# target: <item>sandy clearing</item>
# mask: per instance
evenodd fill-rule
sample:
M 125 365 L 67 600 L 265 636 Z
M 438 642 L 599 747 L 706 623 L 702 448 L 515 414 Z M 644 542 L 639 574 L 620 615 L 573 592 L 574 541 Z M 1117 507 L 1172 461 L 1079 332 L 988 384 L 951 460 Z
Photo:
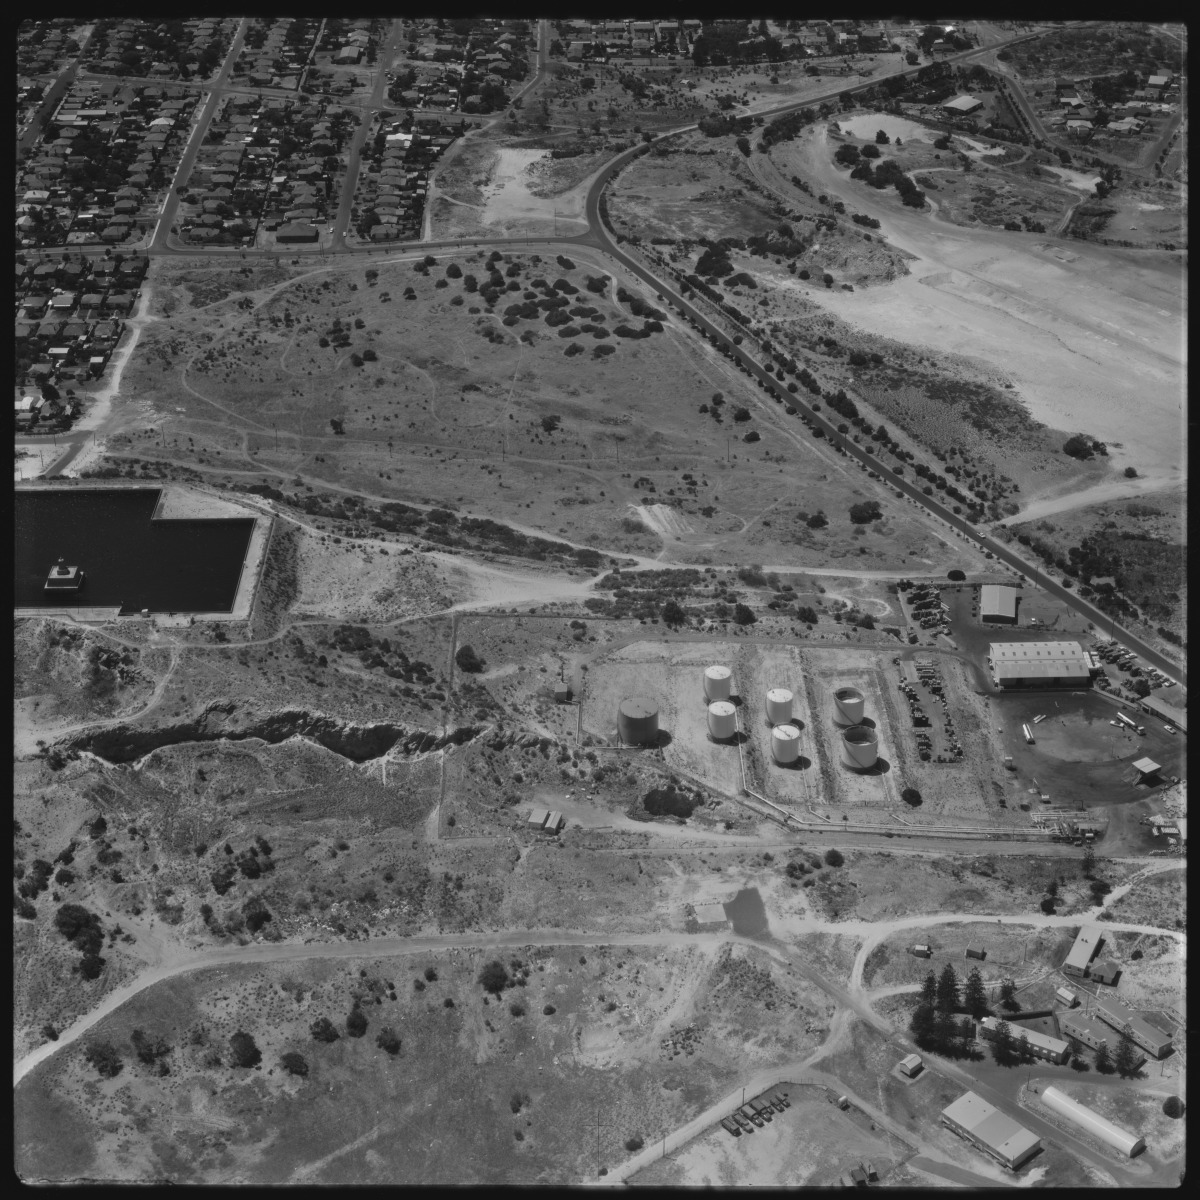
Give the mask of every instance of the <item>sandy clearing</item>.
M 677 510 L 668 505 L 657 504 L 651 505 L 637 505 L 630 503 L 629 507 L 632 513 L 640 518 L 647 528 L 665 539 L 675 539 L 694 532 L 693 527 Z
M 581 580 L 551 573 L 522 572 L 492 566 L 442 552 L 429 552 L 426 556 L 441 566 L 451 589 L 457 594 L 465 594 L 471 598 L 453 604 L 451 611 L 464 611 L 498 606 L 548 602 L 563 599 L 581 599 L 590 594 L 590 579 Z
M 1114 501 L 1162 491 L 1162 482 L 1157 473 L 1130 480 L 1123 479 L 1099 484 L 1084 490 L 1056 496 L 1050 495 L 1029 504 L 1018 513 L 997 523 L 1003 525 L 1015 525 L 1054 514 Z
M 851 293 L 812 288 L 808 295 L 851 324 L 899 340 L 981 359 L 1011 378 L 1034 418 L 1058 429 L 1085 431 L 1109 443 L 1113 467 L 1132 465 L 1166 484 L 1183 480 L 1178 448 L 1183 444 L 1184 278 L 1175 260 L 1072 241 L 1068 252 L 1059 242 L 1030 240 L 999 231 L 963 229 L 940 222 L 925 214 L 909 213 L 854 183 L 833 165 L 825 126 L 809 133 L 796 150 L 814 183 L 880 220 L 889 242 L 917 256 L 911 274 L 884 287 Z
M 481 219 L 488 225 L 507 225 L 532 220 L 556 222 L 567 226 L 560 231 L 566 233 L 576 232 L 575 227 L 586 228 L 583 203 L 585 193 L 576 188 L 560 196 L 544 198 L 534 195 L 529 188 L 533 180 L 528 168 L 546 157 L 549 151 L 511 147 L 499 149 L 490 174 L 489 183 L 484 192 L 484 211 Z

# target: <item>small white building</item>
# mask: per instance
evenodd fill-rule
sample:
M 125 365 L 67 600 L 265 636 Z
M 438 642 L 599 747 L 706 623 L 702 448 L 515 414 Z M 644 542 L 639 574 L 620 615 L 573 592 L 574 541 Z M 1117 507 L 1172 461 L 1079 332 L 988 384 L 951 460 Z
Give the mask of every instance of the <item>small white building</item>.
M 898 1067 L 901 1073 L 910 1078 L 918 1074 L 923 1068 L 923 1061 L 920 1055 L 914 1053 L 907 1056 L 899 1062 Z

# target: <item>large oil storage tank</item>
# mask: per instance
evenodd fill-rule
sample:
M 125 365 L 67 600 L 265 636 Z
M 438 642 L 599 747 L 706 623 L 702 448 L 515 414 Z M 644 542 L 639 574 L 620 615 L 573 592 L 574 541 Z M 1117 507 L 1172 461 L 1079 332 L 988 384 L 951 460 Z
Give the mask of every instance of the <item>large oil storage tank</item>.
M 865 709 L 865 701 L 863 695 L 858 689 L 851 687 L 844 687 L 836 690 L 834 694 L 835 706 L 835 717 L 839 722 L 855 726 L 859 725 L 862 721 Z
M 621 743 L 631 745 L 655 745 L 658 740 L 659 725 L 658 727 L 659 712 L 657 703 L 648 697 L 628 697 L 620 703 L 618 713 L 618 731 Z
M 731 694 L 731 669 L 720 664 L 707 667 L 704 673 L 704 696 L 709 702 L 718 701 L 729 701 Z
M 781 725 L 790 723 L 792 716 L 793 694 L 790 690 L 783 688 L 771 688 L 766 694 L 766 709 L 768 720 L 772 725 Z
M 1048 1107 L 1089 1132 L 1130 1158 L 1145 1149 L 1145 1139 L 1123 1129 L 1091 1109 L 1063 1093 L 1052 1085 L 1043 1089 L 1041 1098 Z
M 878 749 L 878 738 L 875 729 L 862 725 L 856 725 L 842 732 L 842 751 L 843 761 L 848 765 L 857 769 L 868 769 L 876 765 Z
M 800 746 L 800 729 L 792 724 L 781 724 L 775 726 L 772 731 L 771 744 L 772 755 L 775 762 L 786 765 L 798 761 Z
M 708 729 L 710 734 L 714 739 L 721 740 L 732 738 L 737 731 L 736 714 L 736 707 L 729 701 L 719 700 L 711 703 L 708 708 Z

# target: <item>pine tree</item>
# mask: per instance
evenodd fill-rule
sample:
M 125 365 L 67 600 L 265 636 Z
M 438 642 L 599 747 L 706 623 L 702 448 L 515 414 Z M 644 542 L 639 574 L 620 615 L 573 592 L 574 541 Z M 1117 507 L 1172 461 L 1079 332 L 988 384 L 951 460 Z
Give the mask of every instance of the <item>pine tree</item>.
M 1085 877 L 1090 878 L 1094 869 L 1095 863 L 1095 856 L 1093 848 L 1090 844 L 1085 844 L 1083 851 L 1082 872 Z
M 934 1031 L 934 1042 L 939 1053 L 950 1054 L 954 1051 L 954 1044 L 958 1030 L 957 1022 L 951 1014 L 946 1012 L 938 1012 L 935 1018 Z
M 947 1013 L 953 1012 L 958 1003 L 958 979 L 952 964 L 947 963 L 937 982 L 936 995 L 936 1004 L 939 1011 Z
M 1122 1078 L 1127 1078 L 1137 1073 L 1141 1063 L 1141 1056 L 1128 1034 L 1122 1033 L 1117 1046 L 1113 1061 L 1114 1066 Z
M 1006 978 L 1001 981 L 1000 986 L 1000 996 L 1002 1004 L 1007 1010 L 1012 1011 L 1018 1010 L 1020 1006 L 1016 998 L 1016 988 L 1015 981 L 1010 978 Z
M 1011 1065 L 1013 1058 L 1013 1039 L 1010 1027 L 1007 1022 L 1002 1020 L 996 1026 L 993 1039 L 991 1041 L 991 1047 L 994 1060 L 998 1065 L 1005 1066 Z
M 964 1005 L 973 1018 L 979 1019 L 988 1013 L 988 1002 L 986 990 L 978 967 L 972 967 L 967 977 L 964 990 Z
M 920 999 L 922 1004 L 926 1004 L 932 1008 L 936 1005 L 937 997 L 937 979 L 934 972 L 931 968 L 924 979 L 922 986 Z
M 959 1053 L 964 1057 L 970 1057 L 973 1052 L 975 1037 L 975 1022 L 968 1018 L 963 1018 L 959 1024 Z
M 1107 1042 L 1101 1044 L 1095 1053 L 1095 1064 L 1097 1071 L 1103 1074 L 1111 1073 L 1113 1068 L 1111 1056 L 1108 1050 Z
M 922 1001 L 914 1009 L 910 1022 L 910 1030 L 917 1044 L 924 1049 L 932 1048 L 934 1037 L 935 1013 L 933 1006 Z

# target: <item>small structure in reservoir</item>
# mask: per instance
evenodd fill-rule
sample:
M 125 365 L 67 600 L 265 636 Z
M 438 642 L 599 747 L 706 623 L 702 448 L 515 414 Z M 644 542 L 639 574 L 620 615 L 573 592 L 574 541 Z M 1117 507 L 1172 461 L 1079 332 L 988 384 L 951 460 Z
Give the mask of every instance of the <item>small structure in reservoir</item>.
M 630 697 L 620 703 L 618 711 L 618 732 L 620 743 L 628 745 L 652 746 L 657 744 L 659 732 L 659 711 L 657 703 L 646 697 Z
M 772 732 L 771 744 L 772 756 L 775 762 L 782 765 L 786 765 L 797 761 L 799 757 L 800 739 L 800 731 L 796 726 L 788 724 L 776 725 Z
M 857 725 L 845 730 L 842 734 L 842 757 L 845 764 L 859 770 L 870 769 L 876 765 L 878 753 L 878 738 L 875 729 L 862 725 Z
M 708 708 L 708 730 L 711 737 L 715 740 L 726 740 L 732 738 L 737 731 L 736 714 L 736 707 L 728 700 L 719 700 L 711 703 Z
M 834 694 L 835 708 L 834 716 L 837 721 L 853 726 L 861 724 L 865 710 L 865 699 L 860 691 L 852 687 L 844 687 L 836 690 Z
M 1051 1109 L 1115 1149 L 1120 1153 L 1131 1158 L 1146 1149 L 1145 1138 L 1125 1130 L 1053 1086 L 1047 1086 L 1041 1094 L 1041 1099 Z
M 726 701 L 730 699 L 732 686 L 731 669 L 722 665 L 712 665 L 705 669 L 704 676 L 704 696 L 709 702 L 721 700 Z
M 773 725 L 785 725 L 790 723 L 792 719 L 793 694 L 790 690 L 783 688 L 771 688 L 766 695 L 766 709 L 768 721 Z

